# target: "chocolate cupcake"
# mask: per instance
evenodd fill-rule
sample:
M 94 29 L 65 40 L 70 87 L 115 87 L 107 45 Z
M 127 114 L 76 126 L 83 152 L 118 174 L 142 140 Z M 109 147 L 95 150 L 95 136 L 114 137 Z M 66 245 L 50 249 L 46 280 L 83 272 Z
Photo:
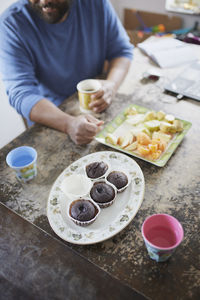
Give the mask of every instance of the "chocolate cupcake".
M 102 208 L 108 207 L 109 206 L 113 203 L 116 196 L 116 192 L 115 187 L 110 184 L 105 182 L 106 181 L 98 181 L 93 184 L 93 186 L 90 191 L 90 197 Z
M 128 185 L 129 181 L 128 177 L 124 172 L 120 171 L 114 171 L 110 172 L 106 178 L 107 181 L 111 183 L 117 188 L 118 192 L 120 192 L 124 190 Z
M 87 165 L 85 169 L 87 176 L 92 179 L 98 179 L 104 176 L 108 170 L 109 167 L 108 164 L 103 161 L 99 161 L 101 162 L 93 162 Z
M 75 200 L 70 204 L 69 211 L 69 215 L 72 220 L 78 225 L 82 226 L 86 226 L 94 222 L 98 215 L 100 211 L 98 205 L 89 199 L 84 199 L 80 198 L 80 199 Z

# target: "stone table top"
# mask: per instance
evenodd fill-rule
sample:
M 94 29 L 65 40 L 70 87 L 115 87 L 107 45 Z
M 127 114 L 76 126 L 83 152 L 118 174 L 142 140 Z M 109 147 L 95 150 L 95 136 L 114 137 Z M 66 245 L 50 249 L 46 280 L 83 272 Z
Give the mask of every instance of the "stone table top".
M 103 242 L 92 245 L 82 246 L 68 243 L 60 239 L 52 230 L 47 219 L 46 208 L 48 196 L 51 188 L 56 179 L 65 168 L 78 159 L 90 153 L 112 149 L 95 141 L 85 146 L 76 146 L 64 133 L 36 124 L 3 148 L 0 152 L 0 201 L 6 206 L 53 237 L 60 242 L 117 279 L 122 283 L 138 291 L 150 299 L 198 299 L 200 295 L 199 235 L 200 229 L 199 223 L 200 175 L 200 149 L 199 145 L 200 111 L 199 102 L 187 99 L 177 101 L 172 95 L 163 93 L 162 84 L 151 82 L 144 82 L 137 79 L 134 83 L 134 90 L 131 94 L 119 93 L 110 108 L 99 116 L 107 123 L 112 120 L 120 111 L 131 103 L 141 105 L 156 110 L 162 110 L 177 117 L 191 122 L 192 126 L 180 145 L 165 166 L 160 168 L 142 160 L 133 157 L 142 170 L 145 178 L 145 193 L 143 202 L 138 212 L 130 224 L 122 231 L 113 237 Z M 167 213 L 177 218 L 183 226 L 185 235 L 182 243 L 176 250 L 170 260 L 164 263 L 156 263 L 149 258 L 141 235 L 141 226 L 145 218 L 153 213 Z M 8 152 L 13 148 L 22 145 L 34 146 L 38 153 L 38 174 L 35 179 L 26 184 L 19 182 L 12 171 L 6 164 L 5 159 Z M 61 109 L 75 114 L 79 113 L 77 93 L 62 104 Z M 133 79 L 129 76 L 124 85 L 125 89 L 127 83 L 131 84 Z M 144 61 L 140 72 L 144 70 Z

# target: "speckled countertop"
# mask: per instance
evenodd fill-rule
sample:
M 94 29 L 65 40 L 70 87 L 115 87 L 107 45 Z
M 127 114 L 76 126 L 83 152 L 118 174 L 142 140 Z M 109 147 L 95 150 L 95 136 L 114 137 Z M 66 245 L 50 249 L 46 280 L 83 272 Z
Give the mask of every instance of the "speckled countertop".
M 136 158 L 134 159 L 142 169 L 145 180 L 145 193 L 143 202 L 137 214 L 129 225 L 122 231 L 112 238 L 100 243 L 88 246 L 73 245 L 62 240 L 54 233 L 49 224 L 46 213 L 46 206 L 49 193 L 53 183 L 63 170 L 74 161 L 87 154 L 104 150 L 114 150 L 95 141 L 86 146 L 76 146 L 63 133 L 38 125 L 34 126 L 3 148 L 0 152 L 0 201 L 9 208 L 16 212 L 25 219 L 34 224 L 103 270 L 130 287 L 137 290 L 149 298 L 158 300 L 162 299 L 200 299 L 200 269 L 199 250 L 200 246 L 199 237 L 200 228 L 199 224 L 200 174 L 200 149 L 199 145 L 200 107 L 198 101 L 188 100 L 182 100 L 178 102 L 172 95 L 163 94 L 161 86 L 156 83 L 135 80 L 134 91 L 128 95 L 119 93 L 116 97 L 115 102 L 101 117 L 106 123 L 130 103 L 138 104 L 156 110 L 163 110 L 180 118 L 191 122 L 192 126 L 187 134 L 166 165 L 162 169 L 149 163 Z M 177 218 L 183 225 L 185 236 L 183 241 L 169 261 L 165 263 L 157 263 L 148 258 L 141 234 L 141 226 L 145 218 L 153 213 L 168 213 Z M 34 180 L 27 184 L 20 183 L 5 162 L 5 157 L 11 149 L 21 145 L 27 145 L 35 147 L 38 153 L 38 176 Z M 67 111 L 78 112 L 78 102 L 76 93 L 62 105 L 62 109 Z

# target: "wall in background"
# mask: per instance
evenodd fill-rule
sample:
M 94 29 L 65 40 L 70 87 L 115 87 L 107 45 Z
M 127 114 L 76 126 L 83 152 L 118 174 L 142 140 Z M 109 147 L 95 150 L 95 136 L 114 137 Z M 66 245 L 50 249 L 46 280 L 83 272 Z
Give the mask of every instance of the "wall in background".
M 200 23 L 200 16 L 188 15 L 169 12 L 168 13 L 165 9 L 165 0 L 122 0 L 110 0 L 112 4 L 116 10 L 123 24 L 123 20 L 124 8 L 132 8 L 136 9 L 141 10 L 158 13 L 167 14 L 170 16 L 178 16 L 182 18 L 183 20 L 183 26 L 184 28 L 191 27 L 194 25 L 195 21 L 199 21 Z
M 2 12 L 13 3 L 17 1 L 18 0 L 1 0 L 0 3 L 0 14 Z
M 21 117 L 9 104 L 8 98 L 4 90 L 4 87 L 2 82 L 0 79 L 0 148 L 7 144 L 20 134 L 25 130 L 25 127 L 23 121 Z

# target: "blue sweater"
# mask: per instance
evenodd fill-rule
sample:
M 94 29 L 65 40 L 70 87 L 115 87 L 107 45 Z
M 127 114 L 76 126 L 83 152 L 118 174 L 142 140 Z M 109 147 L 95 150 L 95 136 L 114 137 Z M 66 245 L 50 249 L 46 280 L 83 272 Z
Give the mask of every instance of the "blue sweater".
M 81 80 L 88 78 L 93 78 L 102 72 L 104 61 L 122 56 L 132 59 L 132 47 L 125 32 L 112 7 L 107 0 L 74 0 L 69 14 L 67 18 L 64 22 L 56 24 L 48 24 L 37 16 L 31 9 L 27 0 L 20 0 L 12 5 L 1 15 L 0 22 L 0 69 L 9 99 L 10 104 L 23 116 L 28 120 L 29 126 L 31 123 L 29 116 L 30 112 L 33 106 L 43 98 L 47 98 L 57 106 L 65 99 L 76 91 L 76 84 Z

